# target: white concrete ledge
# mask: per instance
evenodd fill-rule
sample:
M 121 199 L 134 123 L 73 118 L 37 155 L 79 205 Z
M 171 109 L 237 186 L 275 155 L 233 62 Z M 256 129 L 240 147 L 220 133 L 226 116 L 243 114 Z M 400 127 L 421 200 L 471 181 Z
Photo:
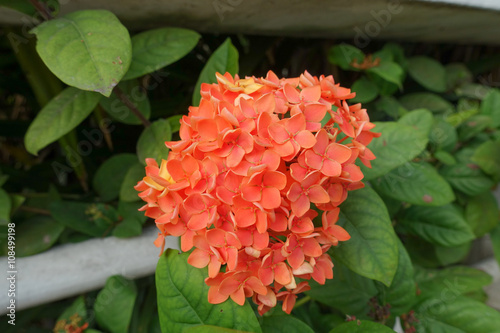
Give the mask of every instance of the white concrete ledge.
M 60 245 L 38 255 L 16 259 L 16 294 L 15 298 L 16 310 L 20 310 L 81 294 L 82 293 L 98 289 L 104 286 L 106 279 L 110 276 L 118 274 L 131 279 L 143 277 L 154 273 L 160 250 L 153 245 L 157 232 L 156 227 L 147 227 L 141 236 L 127 239 L 121 239 L 113 237 L 92 239 L 81 243 Z M 7 279 L 3 277 L 0 281 L 0 315 L 6 314 L 10 298 L 8 297 L 9 283 Z M 170 236 L 167 240 L 167 247 L 178 249 L 178 239 Z M 0 265 L 8 278 L 7 258 L 3 256 L 0 260 Z

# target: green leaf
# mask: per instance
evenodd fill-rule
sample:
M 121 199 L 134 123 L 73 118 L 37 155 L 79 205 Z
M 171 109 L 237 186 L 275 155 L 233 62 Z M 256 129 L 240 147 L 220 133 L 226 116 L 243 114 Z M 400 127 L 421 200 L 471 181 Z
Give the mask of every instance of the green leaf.
M 398 123 L 410 126 L 415 130 L 425 133 L 426 136 L 428 136 L 430 132 L 434 122 L 433 114 L 429 110 L 425 109 L 418 109 L 407 113 L 398 120 Z
M 118 275 L 115 275 L 108 278 L 104 287 L 99 293 L 94 304 L 94 309 L 96 321 L 100 327 L 112 333 L 127 333 L 131 319 L 135 301 L 137 297 L 137 288 L 134 281 L 130 280 Z
M 112 235 L 119 238 L 126 238 L 133 237 L 141 235 L 142 231 L 142 224 L 140 220 L 136 218 L 132 217 L 127 217 L 122 220 L 112 231 Z
M 437 61 L 431 58 L 424 56 L 416 56 L 408 59 L 408 73 L 414 80 L 427 89 L 432 91 L 441 93 L 446 91 L 446 72 L 444 67 Z
M 468 200 L 465 211 L 465 217 L 476 237 L 481 237 L 496 227 L 499 221 L 499 209 L 496 198 L 489 190 Z
M 37 155 L 38 151 L 65 135 L 81 123 L 92 111 L 96 106 L 100 98 L 99 94 L 80 90 L 75 88 L 69 87 L 64 90 L 47 104 L 37 115 L 28 129 L 25 138 L 25 142 L 26 150 L 32 154 Z
M 388 327 L 378 323 L 366 320 L 355 320 L 343 324 L 333 329 L 330 333 L 394 333 L 394 331 Z
M 496 310 L 482 303 L 463 296 L 456 296 L 451 291 L 445 295 L 441 291 L 441 294 L 428 297 L 421 302 L 416 309 L 417 318 L 430 318 L 443 324 L 458 329 L 458 330 L 447 329 L 442 332 L 464 332 L 468 333 L 489 332 L 495 332 L 498 328 L 500 324 L 500 313 Z M 436 332 L 433 326 L 427 326 L 421 327 L 427 322 L 417 324 L 417 332 Z
M 207 269 L 199 269 L 191 266 L 187 263 L 188 253 L 179 254 L 176 250 L 168 249 L 159 260 L 156 272 L 156 282 L 158 298 L 158 309 L 160 316 L 160 322 L 163 332 L 169 332 L 176 333 L 193 326 L 204 325 L 211 325 L 251 332 L 262 333 L 261 329 L 253 311 L 247 301 L 244 306 L 239 306 L 230 299 L 220 304 L 208 304 L 208 287 L 203 280 L 208 276 Z
M 409 311 L 414 303 L 417 293 L 415 280 L 413 279 L 414 271 L 413 266 L 408 252 L 399 239 L 398 240 L 398 249 L 399 253 L 398 260 L 398 267 L 390 288 L 385 287 L 385 302 L 391 306 L 390 310 L 392 316 L 398 316 Z
M 136 155 L 125 153 L 114 155 L 102 164 L 97 171 L 93 179 L 93 187 L 103 201 L 110 201 L 118 197 L 124 179 L 129 168 L 137 162 Z
M 470 82 L 472 81 L 473 77 L 472 73 L 469 70 L 464 64 L 460 63 L 451 63 L 445 66 L 446 83 L 446 87 L 448 91 L 454 88 Z
M 77 315 L 81 318 L 83 319 L 81 323 L 83 326 L 83 322 L 86 321 L 87 315 L 87 309 L 86 309 L 84 296 L 79 296 L 68 308 L 64 310 L 64 311 L 57 319 L 57 321 L 66 320 L 68 323 L 70 320 L 70 318 L 76 314 Z M 88 330 L 85 331 L 88 332 Z
M 0 188 L 0 226 L 3 226 L 7 225 L 10 221 L 11 204 L 11 200 L 8 194 L 4 190 Z
M 413 206 L 406 210 L 404 215 L 400 223 L 411 232 L 432 243 L 444 246 L 458 246 L 475 238 L 473 233 L 462 215 L 458 209 L 449 203 L 448 205 L 438 207 L 433 207 Z
M 401 97 L 399 101 L 405 108 L 409 110 L 420 109 L 427 109 L 433 112 L 438 113 L 452 113 L 455 109 L 453 105 L 438 95 L 428 92 L 417 92 L 413 93 L 407 94 Z
M 183 116 L 181 115 L 175 115 L 168 118 L 167 119 L 169 122 L 171 129 L 172 133 L 175 133 L 179 131 L 180 129 L 180 123 Z
M 134 187 L 138 182 L 144 178 L 145 174 L 145 170 L 143 165 L 139 163 L 135 163 L 127 170 L 123 181 L 121 185 L 119 196 L 120 200 L 128 202 L 139 201 L 140 199 L 138 195 L 139 192 L 134 189 Z
M 477 165 L 470 163 L 458 163 L 450 166 L 444 166 L 440 171 L 441 175 L 447 180 L 452 187 L 470 196 L 475 196 L 484 192 L 491 188 L 495 183 L 479 169 Z
M 500 126 L 500 89 L 491 89 L 491 91 L 486 95 L 481 104 L 480 109 L 480 113 L 486 115 L 490 116 L 492 120 L 490 127 L 495 128 Z
M 16 254 L 20 257 L 30 256 L 44 251 L 52 247 L 53 245 L 58 239 L 65 227 L 48 216 L 35 216 L 24 221 L 17 226 L 16 231 Z
M 141 120 L 118 98 L 116 94 L 112 94 L 110 97 L 100 99 L 100 104 L 113 119 L 126 124 L 133 125 L 138 125 L 142 124 Z M 128 81 L 123 81 L 118 84 L 123 93 L 140 112 L 146 119 L 150 118 L 151 109 L 148 97 L 146 93 L 137 80 L 130 80 Z
M 201 98 L 200 91 L 202 83 L 215 83 L 217 82 L 215 74 L 217 73 L 224 74 L 228 72 L 234 76 L 239 71 L 238 58 L 239 57 L 237 49 L 232 44 L 230 38 L 227 38 L 223 44 L 213 53 L 205 65 L 201 72 L 196 84 L 193 95 L 192 104 L 198 106 Z
M 314 333 L 311 327 L 306 324 L 300 320 L 293 317 L 289 315 L 280 315 L 278 316 L 268 316 L 263 318 L 262 331 L 264 333 Z
M 491 123 L 491 117 L 482 115 L 476 115 L 471 117 L 458 128 L 458 136 L 460 141 L 463 142 L 467 141 L 475 137 L 480 133 L 484 131 Z
M 463 244 L 456 246 L 450 247 L 446 247 L 438 245 L 433 245 L 434 252 L 437 259 L 442 266 L 446 266 L 457 263 L 465 259 L 469 253 L 472 245 L 472 240 Z
M 430 143 L 437 149 L 439 149 L 450 152 L 454 149 L 457 144 L 458 140 L 458 136 L 455 128 L 451 125 L 445 121 L 441 119 L 435 118 L 433 126 L 430 132 L 429 139 Z
M 395 84 L 401 88 L 404 77 L 404 72 L 402 68 L 397 64 L 393 62 L 387 61 L 382 61 L 379 66 L 373 67 L 366 70 L 369 74 L 370 73 L 374 74 L 391 83 Z
M 352 99 L 352 102 L 361 103 L 367 103 L 373 100 L 377 97 L 378 93 L 378 88 L 374 83 L 364 76 L 359 79 L 352 84 L 351 90 L 356 93 L 356 97 Z
M 52 217 L 58 222 L 74 230 L 96 237 L 101 237 L 108 230 L 110 226 L 118 220 L 118 215 L 115 209 L 111 206 L 103 204 L 92 204 L 80 202 L 58 201 L 56 202 L 52 202 L 49 206 Z
M 445 118 L 446 122 L 450 123 L 452 126 L 457 127 L 475 115 L 479 112 L 479 109 L 475 108 L 471 108 L 471 109 L 462 110 L 456 113 L 455 113 L 449 115 Z
M 345 202 L 340 206 L 341 212 L 341 216 L 338 224 L 344 227 L 351 236 L 350 240 L 343 243 L 334 249 L 334 257 L 340 261 L 353 271 L 361 275 L 381 282 L 389 287 L 397 269 L 397 260 L 398 256 L 397 239 L 395 234 L 387 211 L 383 202 L 377 194 L 370 188 L 365 188 L 359 190 L 353 191 Z
M 392 198 L 407 202 L 412 204 L 424 206 L 441 206 L 451 202 L 455 199 L 452 189 L 445 179 L 441 177 L 433 166 L 424 162 L 420 163 L 408 162 L 407 163 L 391 171 L 385 175 L 372 181 L 372 184 L 376 191 Z
M 345 314 L 355 314 L 360 318 L 369 319 L 367 315 L 370 311 L 369 300 L 373 297 L 377 295 L 378 291 L 373 280 L 367 278 L 355 273 L 340 262 L 334 260 L 334 265 L 333 270 L 335 278 L 326 280 L 325 284 L 321 285 L 314 281 L 310 282 L 311 289 L 305 293 L 313 299 L 319 302 L 339 310 Z
M 121 79 L 127 71 L 131 62 L 132 50 L 131 42 L 128 31 L 120 22 L 113 13 L 105 10 L 83 10 L 69 13 L 63 17 L 44 22 L 32 30 L 37 35 L 37 51 L 44 62 L 51 71 L 66 84 L 80 89 L 99 92 L 105 96 L 109 96 L 113 88 Z
M 492 244 L 494 255 L 498 264 L 499 263 L 500 266 L 500 224 L 498 224 L 490 233 L 490 237 Z
M 132 37 L 132 61 L 129 69 L 123 79 L 127 80 L 139 77 L 157 70 L 173 63 L 179 60 L 191 51 L 196 45 L 200 37 L 199 34 L 191 30 L 179 28 L 162 28 L 158 29 L 150 30 L 138 34 Z
M 408 112 L 407 111 L 394 97 L 390 96 L 381 96 L 380 99 L 375 102 L 375 106 L 377 111 L 386 113 L 386 114 L 395 119 L 399 118 L 402 114 L 403 115 Z
M 415 131 L 412 127 L 394 122 L 375 122 L 376 126 L 372 131 L 382 133 L 380 137 L 373 140 L 368 147 L 373 152 L 376 157 L 372 162 L 372 169 L 368 168 L 363 165 L 360 167 L 364 175 L 364 180 L 369 180 L 383 175 L 395 168 L 402 165 L 416 157 L 426 147 L 428 140 L 424 132 Z
M 478 147 L 475 152 L 471 159 L 475 163 L 487 174 L 493 176 L 495 180 L 500 180 L 500 142 L 490 140 L 485 142 Z
M 37 12 L 35 8 L 30 2 L 29 0 L 0 0 L 0 6 L 3 7 L 7 7 L 22 13 L 30 16 L 34 16 Z
M 364 60 L 365 56 L 363 52 L 359 49 L 351 45 L 343 43 L 343 44 L 334 46 L 329 50 L 328 59 L 331 63 L 337 65 L 345 70 L 351 70 L 358 71 L 360 70 L 350 65 L 354 62 L 359 64 Z
M 248 333 L 240 330 L 236 330 L 210 325 L 201 325 L 199 326 L 194 326 L 186 329 L 181 332 L 184 333 L 233 333 Z
M 383 49 L 382 47 L 381 51 L 387 51 L 391 53 L 392 55 L 392 60 L 393 60 L 400 65 L 403 69 L 407 68 L 407 60 L 405 57 L 404 52 L 404 48 L 399 44 L 391 42 L 384 44 Z
M 145 158 L 152 158 L 161 163 L 162 159 L 167 159 L 169 150 L 165 145 L 165 141 L 170 141 L 172 134 L 169 121 L 164 119 L 161 119 L 154 122 L 142 132 L 137 143 L 137 154 L 140 162 L 145 165 Z
M 437 160 L 445 165 L 455 165 L 457 162 L 455 158 L 449 153 L 443 150 L 438 150 L 433 155 Z
M 487 95 L 487 94 L 493 89 L 489 87 L 484 85 L 473 83 L 466 83 L 456 88 L 454 92 L 459 97 L 463 97 L 475 99 L 484 99 Z
M 128 218 L 130 217 L 140 221 L 141 224 L 145 224 L 143 223 L 149 218 L 144 215 L 144 212 L 138 210 L 143 206 L 143 201 L 137 202 L 131 202 L 119 201 L 118 206 L 118 211 L 119 215 L 123 218 Z

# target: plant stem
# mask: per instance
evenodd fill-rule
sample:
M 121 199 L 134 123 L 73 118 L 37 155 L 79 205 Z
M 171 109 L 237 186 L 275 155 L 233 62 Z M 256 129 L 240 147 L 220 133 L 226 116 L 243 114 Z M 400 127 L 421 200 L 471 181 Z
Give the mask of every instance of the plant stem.
M 143 124 L 146 128 L 150 126 L 151 124 L 148 119 L 146 119 L 143 115 L 130 100 L 127 95 L 125 95 L 121 89 L 117 86 L 116 85 L 113 91 L 120 100 L 126 105 Z
M 50 216 L 51 215 L 50 211 L 34 207 L 28 206 L 22 206 L 18 208 L 21 210 L 23 210 L 27 212 L 31 212 L 39 214 L 44 215 Z
M 45 20 L 50 20 L 54 19 L 54 18 L 48 7 L 43 3 L 38 0 L 30 0 L 31 3 L 35 8 L 42 16 Z
M 297 308 L 303 305 L 311 300 L 312 299 L 308 296 L 304 296 L 306 297 L 303 297 L 296 302 L 294 308 Z
M 107 128 L 107 127 L 104 123 L 103 108 L 99 105 L 98 104 L 94 111 L 94 115 L 98 124 L 98 125 L 104 136 L 106 143 L 108 147 L 111 152 L 113 149 L 113 144 L 112 139 L 110 133 Z

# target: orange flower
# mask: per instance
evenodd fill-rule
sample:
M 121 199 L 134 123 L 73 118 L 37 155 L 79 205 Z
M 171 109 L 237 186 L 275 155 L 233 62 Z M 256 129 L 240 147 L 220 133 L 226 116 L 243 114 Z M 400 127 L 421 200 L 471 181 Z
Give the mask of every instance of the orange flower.
M 297 277 L 322 283 L 333 277 L 333 264 L 326 250 L 351 237 L 346 230 L 337 224 L 340 204 L 346 199 L 349 191 L 363 187 L 361 169 L 355 164 L 358 159 L 368 167 L 375 156 L 366 146 L 380 134 L 371 132 L 374 126 L 360 104 L 350 105 L 345 101 L 356 96 L 349 89 L 341 87 L 329 76 L 316 77 L 306 72 L 297 78 L 280 79 L 271 71 L 263 78 L 233 76 L 217 74 L 217 84 L 202 84 L 200 105 L 189 107 L 189 113 L 180 120 L 180 141 L 165 142 L 170 151 L 167 161 L 163 160 L 159 167 L 154 159 L 146 159 L 146 175 L 135 187 L 146 204 L 140 210 L 155 220 L 159 233 L 155 244 L 163 249 L 166 237 L 172 235 L 181 237 L 181 249 L 186 252 L 195 246 L 187 262 L 197 268 L 208 267 L 208 277 L 204 282 L 209 286 L 208 301 L 216 305 L 230 298 L 239 305 L 251 296 L 261 315 L 282 301 L 284 312 L 291 312 L 298 294 L 310 288 L 307 281 L 296 283 Z M 320 123 L 328 113 L 330 119 L 324 126 Z

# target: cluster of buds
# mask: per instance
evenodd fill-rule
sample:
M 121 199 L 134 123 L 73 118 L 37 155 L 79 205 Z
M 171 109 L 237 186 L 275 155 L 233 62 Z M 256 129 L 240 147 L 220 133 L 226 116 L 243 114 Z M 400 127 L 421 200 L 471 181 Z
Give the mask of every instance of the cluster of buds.
M 299 293 L 310 289 L 307 280 L 312 279 L 321 284 L 333 277 L 333 264 L 327 252 L 329 248 L 349 239 L 349 234 L 337 224 L 340 204 L 346 199 L 348 191 L 363 188 L 361 169 L 354 163 L 358 159 L 368 167 L 375 156 L 366 146 L 379 134 L 370 131 L 374 126 L 360 104 L 350 105 L 345 101 L 356 96 L 351 91 L 336 84 L 332 76 L 315 77 L 306 72 L 297 78 L 279 79 L 272 71 L 264 78 L 248 77 L 243 79 L 217 73 L 217 84 L 202 84 L 200 106 L 189 108 L 189 114 L 181 119 L 180 140 L 165 143 L 170 150 L 169 158 L 158 165 L 154 159 L 147 159 L 146 175 L 135 188 L 146 203 L 142 209 L 147 216 L 154 219 L 160 232 L 155 244 L 163 249 L 165 236 L 181 236 L 181 250 L 188 251 L 195 248 L 187 260 L 192 266 L 200 268 L 208 266 L 208 277 L 205 281 L 209 287 L 208 302 L 218 304 L 230 298 L 241 306 L 247 297 L 252 297 L 262 315 L 282 300 L 283 311 L 290 313 Z

